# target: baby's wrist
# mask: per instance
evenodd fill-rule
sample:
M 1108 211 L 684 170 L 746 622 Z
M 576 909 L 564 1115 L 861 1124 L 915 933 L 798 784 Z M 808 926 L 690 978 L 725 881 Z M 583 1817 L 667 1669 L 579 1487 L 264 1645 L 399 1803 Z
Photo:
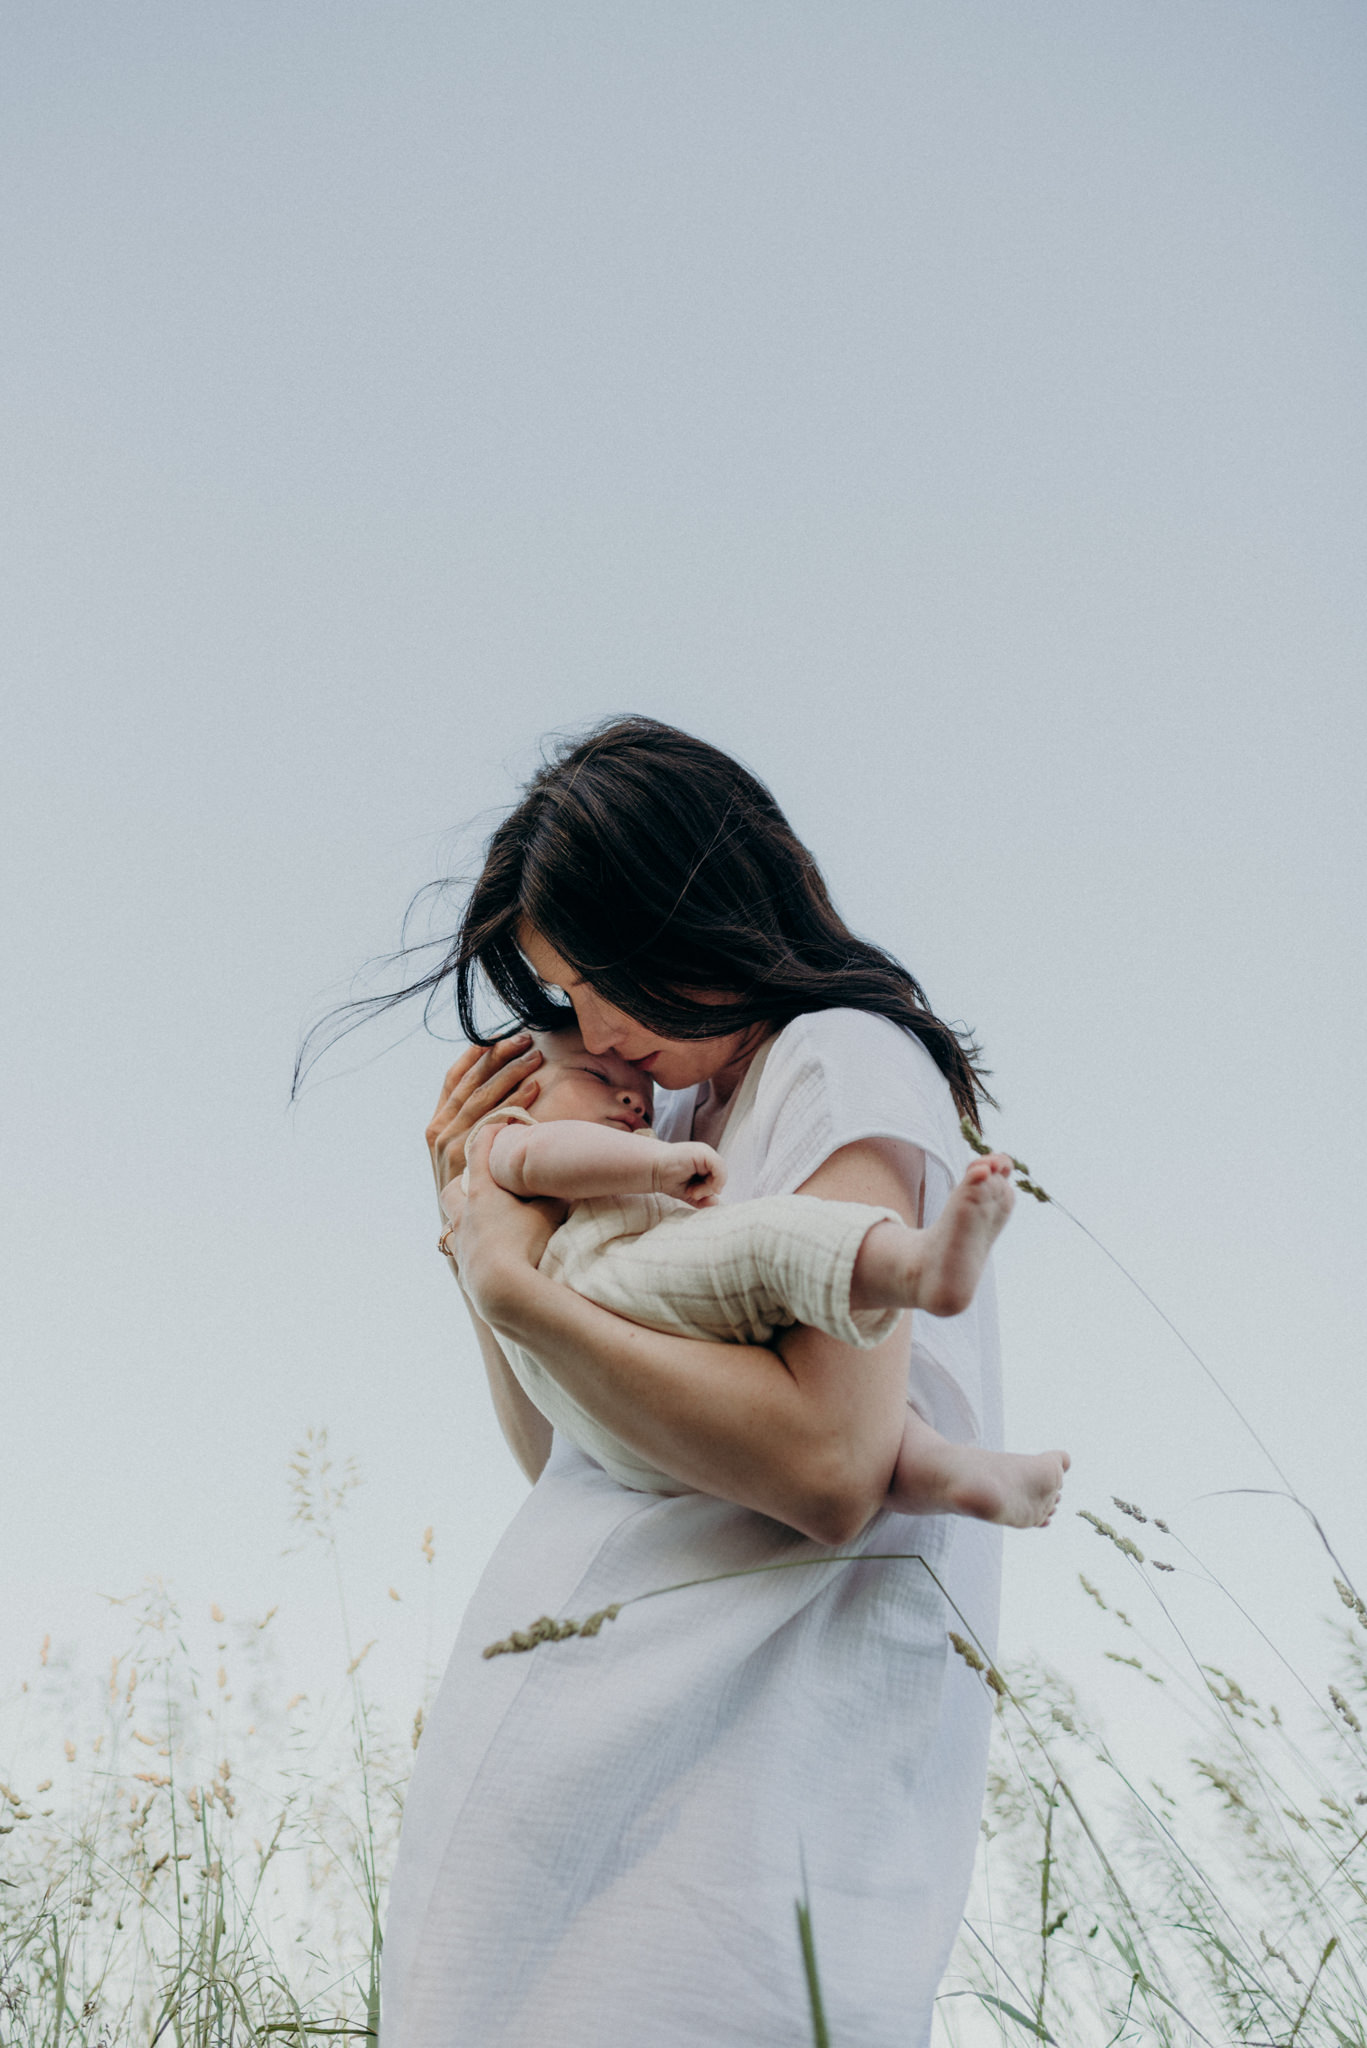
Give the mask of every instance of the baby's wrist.
M 654 1139 L 649 1161 L 651 1169 L 651 1191 L 657 1193 L 663 1190 L 665 1182 L 672 1177 L 670 1169 L 675 1165 L 676 1157 L 681 1149 L 678 1145 L 669 1141 Z

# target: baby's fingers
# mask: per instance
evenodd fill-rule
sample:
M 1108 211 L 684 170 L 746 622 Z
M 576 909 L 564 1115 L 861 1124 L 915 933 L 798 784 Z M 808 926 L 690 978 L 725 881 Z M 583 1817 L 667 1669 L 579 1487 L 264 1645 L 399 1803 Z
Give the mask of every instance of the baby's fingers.
M 719 1154 L 709 1146 L 699 1145 L 695 1156 L 694 1169 L 696 1181 L 700 1186 L 710 1189 L 715 1196 L 724 1185 L 727 1177 L 725 1166 Z

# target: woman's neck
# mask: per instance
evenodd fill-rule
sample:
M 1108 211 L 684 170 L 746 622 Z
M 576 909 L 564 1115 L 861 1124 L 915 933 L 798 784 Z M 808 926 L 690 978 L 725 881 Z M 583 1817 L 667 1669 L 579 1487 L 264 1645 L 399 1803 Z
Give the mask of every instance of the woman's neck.
M 721 1066 L 701 1085 L 694 1109 L 692 1136 L 704 1142 L 714 1143 L 726 1121 L 732 1102 L 754 1058 L 773 1033 L 773 1025 L 761 1022 L 740 1035 L 736 1047 Z

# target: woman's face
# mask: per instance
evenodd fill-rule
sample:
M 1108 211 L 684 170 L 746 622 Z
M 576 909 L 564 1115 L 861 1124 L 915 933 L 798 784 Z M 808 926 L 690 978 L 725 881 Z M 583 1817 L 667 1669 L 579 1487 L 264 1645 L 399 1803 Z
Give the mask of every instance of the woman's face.
M 753 1026 L 712 1039 L 677 1041 L 659 1036 L 606 1001 L 576 974 L 539 932 L 524 926 L 517 937 L 521 952 L 546 986 L 561 990 L 572 1004 L 586 1050 L 597 1055 L 612 1051 L 650 1076 L 665 1089 L 680 1089 L 724 1076 L 727 1069 L 746 1058 L 763 1034 Z M 725 1002 L 730 998 L 722 992 L 716 999 Z

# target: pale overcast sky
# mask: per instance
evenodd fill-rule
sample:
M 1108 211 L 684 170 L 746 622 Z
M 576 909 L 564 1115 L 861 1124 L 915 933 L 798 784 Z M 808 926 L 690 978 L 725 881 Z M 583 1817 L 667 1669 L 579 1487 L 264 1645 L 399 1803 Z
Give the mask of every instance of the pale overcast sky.
M 1189 1332 L 1364 1571 L 1364 651 L 1366 17 L 1358 4 L 1134 0 L 629 0 L 48 4 L 8 16 L 0 71 L 4 205 L 6 1381 L 0 1632 L 13 1672 L 42 1636 L 101 1646 L 112 1624 L 98 1598 L 165 1572 L 189 1603 L 263 1609 L 285 1591 L 307 1636 L 315 1579 L 283 1562 L 286 1455 L 310 1422 L 363 1462 L 348 1565 L 362 1616 L 420 1588 L 422 1528 L 438 1530 L 441 1640 L 523 1487 L 497 1436 L 437 1236 L 421 1131 L 450 1051 L 420 1036 L 357 1039 L 287 1108 L 299 1030 L 394 938 L 411 893 L 477 844 L 549 731 L 629 708 L 684 723 L 756 767 L 814 848 L 850 921 L 903 956 L 940 1009 L 981 1033 L 1003 1108 L 989 1127 L 1131 1265 Z M 1173 1512 L 1289 1625 L 1332 1593 L 1291 1513 L 1239 1500 L 1183 1506 L 1215 1488 L 1276 1482 L 1183 1354 L 1059 1215 L 1028 1205 L 1001 1255 L 1011 1441 L 1073 1448 L 1072 1506 L 1124 1495 Z M 1096 1539 L 1072 1516 L 1011 1544 L 1007 1643 L 1068 1661 L 1073 1576 Z

